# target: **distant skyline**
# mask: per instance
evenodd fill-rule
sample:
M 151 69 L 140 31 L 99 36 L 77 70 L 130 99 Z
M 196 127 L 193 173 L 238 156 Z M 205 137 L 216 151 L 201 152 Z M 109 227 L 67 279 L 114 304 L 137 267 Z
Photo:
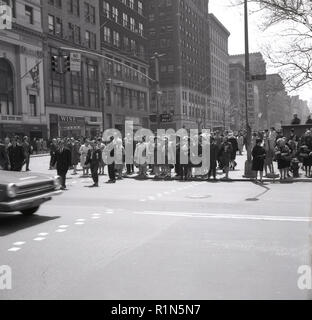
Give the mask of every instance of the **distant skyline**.
M 209 0 L 209 11 L 215 15 L 231 34 L 229 40 L 229 51 L 230 55 L 238 54 L 242 54 L 245 52 L 244 41 L 244 17 L 243 6 L 232 6 L 232 0 Z M 262 52 L 266 44 L 272 44 L 272 39 L 278 36 L 277 34 L 279 31 L 278 27 L 265 32 L 261 31 L 261 13 L 254 13 L 249 15 L 249 52 Z M 289 93 L 292 95 L 300 95 L 301 99 L 309 101 L 310 109 L 312 109 L 312 84 L 310 87 L 306 87 L 295 93 L 295 92 Z M 277 70 L 268 64 L 267 73 L 277 73 Z M 249 9 L 252 9 L 251 5 Z

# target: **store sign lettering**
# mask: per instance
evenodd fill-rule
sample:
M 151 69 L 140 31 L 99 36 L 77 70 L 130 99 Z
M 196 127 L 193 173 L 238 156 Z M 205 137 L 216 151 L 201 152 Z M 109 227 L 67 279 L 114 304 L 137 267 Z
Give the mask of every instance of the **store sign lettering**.
M 63 122 L 67 122 L 76 123 L 77 121 L 78 120 L 74 117 L 70 116 L 60 116 L 60 120 Z

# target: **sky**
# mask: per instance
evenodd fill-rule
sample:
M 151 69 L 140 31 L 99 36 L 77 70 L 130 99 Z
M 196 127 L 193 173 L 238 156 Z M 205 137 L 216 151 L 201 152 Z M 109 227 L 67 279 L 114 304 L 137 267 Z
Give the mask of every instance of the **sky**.
M 233 6 L 231 0 L 209 0 L 209 11 L 215 15 L 224 25 L 228 29 L 231 34 L 229 41 L 229 54 L 240 54 L 244 53 L 244 17 L 243 6 Z M 249 15 L 249 52 L 264 52 L 263 48 L 267 45 L 272 43 L 272 39 L 277 35 L 279 31 L 278 27 L 269 31 L 264 32 L 261 29 L 261 23 L 263 20 L 262 13 L 253 13 Z M 299 94 L 302 99 L 309 101 L 310 105 L 310 109 L 312 109 L 312 90 L 311 86 L 302 89 L 298 92 L 291 93 L 291 95 Z M 268 68 L 267 73 L 276 73 L 277 70 L 268 64 Z M 254 8 L 250 7 L 251 11 Z

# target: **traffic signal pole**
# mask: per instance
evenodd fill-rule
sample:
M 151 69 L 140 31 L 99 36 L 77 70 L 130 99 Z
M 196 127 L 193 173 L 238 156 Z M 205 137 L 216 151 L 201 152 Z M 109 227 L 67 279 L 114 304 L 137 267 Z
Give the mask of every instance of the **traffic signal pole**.
M 248 0 L 244 0 L 244 18 L 245 40 L 245 105 L 246 127 L 246 143 L 247 159 L 245 163 L 245 167 L 244 176 L 246 178 L 251 178 L 255 176 L 252 170 L 251 144 L 251 128 L 249 123 L 248 106 L 249 108 L 248 89 L 248 85 L 251 81 L 250 76 L 249 50 L 249 43 L 248 20 Z

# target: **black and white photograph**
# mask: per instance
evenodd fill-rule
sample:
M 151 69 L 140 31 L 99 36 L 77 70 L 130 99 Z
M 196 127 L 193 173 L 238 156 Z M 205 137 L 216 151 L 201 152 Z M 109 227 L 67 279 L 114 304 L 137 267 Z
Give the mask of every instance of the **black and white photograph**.
M 112 303 L 102 316 L 114 319 L 184 316 L 188 319 L 205 319 L 203 301 L 222 300 L 306 300 L 312 300 L 312 0 L 0 0 L 0 300 L 58 300 L 98 300 Z

